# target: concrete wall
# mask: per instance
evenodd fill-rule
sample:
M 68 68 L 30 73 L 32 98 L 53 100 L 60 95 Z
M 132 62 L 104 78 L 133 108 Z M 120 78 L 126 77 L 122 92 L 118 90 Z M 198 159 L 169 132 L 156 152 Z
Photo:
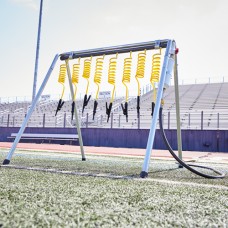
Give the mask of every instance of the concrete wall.
M 83 142 L 85 146 L 97 146 L 116 147 L 139 148 L 146 148 L 149 131 L 148 129 L 115 129 L 83 128 L 82 130 Z M 222 130 L 182 130 L 182 134 L 183 150 L 194 151 L 222 152 L 228 152 L 228 131 Z M 25 133 L 46 133 L 75 134 L 77 129 L 70 128 L 26 128 Z M 13 141 L 7 138 L 11 133 L 15 133 L 19 131 L 19 128 L 8 127 L 0 127 L 0 141 Z M 176 130 L 166 130 L 166 134 L 169 141 L 174 150 L 177 150 L 177 143 Z M 166 149 L 165 145 L 160 134 L 160 130 L 157 130 L 155 138 L 154 147 L 156 149 Z

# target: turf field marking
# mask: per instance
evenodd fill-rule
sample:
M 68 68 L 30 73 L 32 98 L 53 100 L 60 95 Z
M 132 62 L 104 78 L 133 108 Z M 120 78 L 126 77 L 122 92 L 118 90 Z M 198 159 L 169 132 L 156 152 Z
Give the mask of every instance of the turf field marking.
M 223 190 L 228 190 L 228 186 L 217 185 L 207 184 L 203 184 L 191 182 L 181 182 L 169 180 L 159 179 L 148 178 L 144 179 L 138 177 L 132 176 L 117 175 L 102 173 L 97 174 L 85 172 L 68 171 L 53 169 L 48 169 L 37 167 L 36 168 L 32 167 L 19 166 L 11 165 L 1 165 L 0 167 L 3 168 L 8 168 L 25 170 L 32 171 L 38 171 L 51 173 L 62 174 L 72 175 L 89 177 L 97 177 L 113 179 L 124 179 L 138 181 L 158 182 L 158 183 L 174 185 L 183 185 L 192 187 L 196 187 L 213 188 Z
M 182 185 L 194 187 L 199 187 L 212 188 L 228 190 L 228 187 L 227 186 L 217 185 L 207 184 L 203 184 L 191 182 L 181 182 L 169 180 L 159 179 L 153 179 L 147 178 L 149 179 L 145 179 L 145 181 L 152 181 L 162 183 L 176 185 Z M 139 179 L 140 181 L 144 181 L 144 179 Z

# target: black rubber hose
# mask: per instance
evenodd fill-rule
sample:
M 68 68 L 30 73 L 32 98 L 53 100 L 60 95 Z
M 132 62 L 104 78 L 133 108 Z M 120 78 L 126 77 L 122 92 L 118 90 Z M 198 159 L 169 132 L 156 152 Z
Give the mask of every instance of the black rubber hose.
M 196 174 L 205 178 L 213 179 L 224 178 L 225 174 L 226 173 L 222 173 L 212 168 L 204 166 L 197 165 L 191 164 L 187 164 L 176 155 L 169 143 L 166 137 L 163 126 L 162 119 L 162 114 L 163 108 L 161 107 L 159 111 L 159 122 L 161 134 L 166 145 L 169 151 L 174 158 L 184 167 L 190 171 Z M 202 173 L 192 168 L 191 167 L 191 166 L 205 169 L 211 170 L 219 175 L 220 176 L 215 176 Z

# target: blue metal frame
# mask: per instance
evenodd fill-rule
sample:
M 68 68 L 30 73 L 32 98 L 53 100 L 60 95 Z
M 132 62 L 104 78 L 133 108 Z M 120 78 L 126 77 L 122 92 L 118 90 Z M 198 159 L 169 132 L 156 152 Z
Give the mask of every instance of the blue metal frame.
M 90 56 L 109 55 L 119 53 L 125 53 L 131 51 L 139 51 L 147 49 L 148 50 L 158 48 L 158 43 L 161 48 L 166 48 L 162 70 L 161 74 L 161 78 L 159 84 L 155 108 L 148 138 L 145 157 L 140 177 L 146 177 L 148 174 L 149 164 L 153 145 L 155 136 L 156 126 L 158 121 L 159 111 L 162 99 L 164 89 L 168 86 L 173 68 L 175 68 L 176 79 L 178 80 L 177 76 L 177 67 L 175 51 L 176 49 L 176 45 L 174 40 L 162 40 L 160 41 L 155 41 L 133 44 L 132 44 L 103 48 L 63 53 L 59 55 L 57 54 L 54 59 L 34 100 L 26 116 L 11 148 L 3 164 L 9 164 L 11 158 L 13 154 L 30 117 L 35 108 L 36 104 L 44 89 L 54 67 L 57 61 L 59 56 L 61 60 L 65 60 L 67 65 L 67 69 L 71 92 L 73 97 L 73 88 L 71 84 L 71 75 L 68 63 L 68 60 L 81 57 L 81 58 Z M 181 141 L 181 137 L 178 137 L 178 144 L 179 156 L 181 157 L 182 148 Z M 82 156 L 82 160 L 85 160 L 84 153 L 83 145 L 81 136 L 79 137 L 81 138 L 80 143 Z M 176 98 L 176 102 L 179 103 L 179 93 L 177 89 Z M 81 127 L 77 126 L 80 135 L 81 135 L 80 128 Z M 75 109 L 76 121 L 77 119 L 77 110 Z M 177 115 L 177 119 L 180 118 L 178 113 Z M 178 87 L 178 81 L 175 81 L 177 85 Z M 181 128 L 178 125 L 177 128 Z
M 4 160 L 3 164 L 9 164 L 12 157 L 15 151 L 17 145 L 20 140 L 23 133 L 30 118 L 40 97 L 48 81 L 56 63 L 59 57 L 59 54 L 56 54 L 50 67 L 37 94 L 35 97 L 27 114 L 17 135 L 9 152 L 7 155 L 6 159 Z
M 157 94 L 156 103 L 153 115 L 153 117 L 151 125 L 148 139 L 144 161 L 141 174 L 140 175 L 142 178 L 147 177 L 148 173 L 150 159 L 153 145 L 154 141 L 156 128 L 158 120 L 159 115 L 159 111 L 161 104 L 165 82 L 169 80 L 166 78 L 172 76 L 170 75 L 169 74 L 171 69 L 167 69 L 169 68 L 169 61 L 172 54 L 175 53 L 175 47 L 176 49 L 175 41 L 171 40 L 169 40 L 167 44 L 162 70 Z

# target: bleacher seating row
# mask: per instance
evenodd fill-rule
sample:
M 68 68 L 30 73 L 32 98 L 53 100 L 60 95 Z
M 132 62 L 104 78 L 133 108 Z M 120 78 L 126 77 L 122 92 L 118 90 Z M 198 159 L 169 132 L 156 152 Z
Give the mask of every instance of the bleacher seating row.
M 180 101 L 181 125 L 182 129 L 228 129 L 228 83 L 223 82 L 223 83 L 180 85 L 179 89 L 180 95 Z M 94 100 L 91 100 L 86 108 L 82 117 L 82 106 L 83 100 L 76 100 L 76 106 L 78 111 L 81 127 L 92 127 L 107 128 L 111 127 L 116 128 L 139 128 L 139 121 L 137 117 L 136 105 L 137 103 L 136 97 L 131 97 L 129 100 L 129 112 L 128 123 L 122 112 L 121 103 L 124 103 L 124 97 L 120 97 L 114 101 L 112 112 L 113 113 L 112 122 L 110 120 L 107 124 L 106 107 L 106 102 L 109 103 L 109 99 L 100 99 L 96 115 L 94 121 L 92 118 Z M 71 101 L 66 101 L 60 112 L 55 117 L 55 113 L 58 101 L 56 100 L 41 100 L 37 105 L 29 121 L 27 126 L 34 127 L 75 127 L 75 120 L 71 121 Z M 0 103 L 0 127 L 8 126 L 11 127 L 20 127 L 32 102 L 24 102 Z M 165 128 L 174 129 L 176 128 L 176 118 L 175 93 L 174 86 L 170 86 L 164 94 L 165 105 L 164 103 L 163 119 Z M 146 129 L 150 128 L 151 118 L 151 104 L 153 96 L 153 90 L 141 96 L 140 121 L 140 128 Z

